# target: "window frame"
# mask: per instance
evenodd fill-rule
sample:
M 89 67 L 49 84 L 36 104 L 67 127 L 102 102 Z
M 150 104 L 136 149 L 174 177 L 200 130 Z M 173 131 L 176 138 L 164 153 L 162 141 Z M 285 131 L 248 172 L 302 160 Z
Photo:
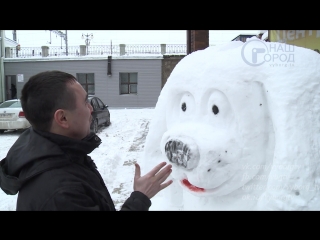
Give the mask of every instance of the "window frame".
M 78 81 L 89 95 L 95 95 L 95 74 L 93 73 L 76 73 L 77 79 Z M 83 75 L 84 77 L 85 75 L 85 83 L 80 82 L 79 79 L 81 79 Z M 93 82 L 88 82 L 89 77 L 87 76 L 91 75 L 92 76 Z M 93 92 L 89 92 L 89 86 L 93 86 Z
M 122 95 L 128 95 L 132 94 L 137 95 L 138 93 L 138 72 L 119 72 L 119 94 Z M 123 74 L 127 74 L 127 79 L 128 79 L 127 83 L 122 83 L 122 78 L 121 78 Z M 134 92 L 131 91 L 131 87 L 132 85 L 136 85 L 136 91 Z M 135 74 L 135 77 L 136 81 L 134 82 L 130 82 L 130 79 L 133 79 L 132 74 Z M 123 86 L 127 86 L 127 92 L 124 92 L 122 89 Z

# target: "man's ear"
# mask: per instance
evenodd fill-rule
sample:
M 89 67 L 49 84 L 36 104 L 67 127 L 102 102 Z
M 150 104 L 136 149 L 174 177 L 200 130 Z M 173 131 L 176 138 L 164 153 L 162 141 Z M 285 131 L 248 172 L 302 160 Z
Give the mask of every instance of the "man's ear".
M 67 120 L 66 114 L 67 114 L 65 110 L 61 109 L 58 109 L 54 114 L 54 122 L 58 125 L 63 128 L 69 128 L 69 124 Z

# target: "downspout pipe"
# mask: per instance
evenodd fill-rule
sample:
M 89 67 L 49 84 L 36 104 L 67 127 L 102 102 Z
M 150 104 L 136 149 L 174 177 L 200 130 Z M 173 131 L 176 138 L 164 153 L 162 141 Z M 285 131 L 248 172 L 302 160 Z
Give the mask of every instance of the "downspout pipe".
M 4 43 L 5 41 L 4 30 L 0 30 L 0 102 L 1 102 L 5 101 L 5 84 L 4 69 L 4 65 L 5 47 Z

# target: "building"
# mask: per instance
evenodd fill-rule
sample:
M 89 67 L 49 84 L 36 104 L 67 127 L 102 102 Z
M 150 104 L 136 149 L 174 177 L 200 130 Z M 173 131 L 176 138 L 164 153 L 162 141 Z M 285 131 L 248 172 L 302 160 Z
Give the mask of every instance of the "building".
M 260 30 L 260 33 L 258 35 L 246 34 L 241 34 L 236 37 L 233 39 L 231 40 L 234 41 L 239 41 L 246 42 L 247 38 L 250 38 L 255 36 L 256 37 L 260 39 L 263 37 L 265 37 L 265 35 L 268 36 L 265 34 L 268 34 L 268 30 Z M 261 39 L 264 40 L 266 39 Z
M 10 88 L 11 84 L 15 84 L 17 89 L 17 98 L 20 98 L 22 88 L 25 83 L 31 76 L 43 71 L 52 70 L 58 70 L 67 72 L 75 76 L 89 94 L 95 94 L 104 101 L 109 107 L 120 108 L 124 107 L 128 108 L 155 107 L 157 101 L 161 90 L 176 64 L 186 55 L 160 55 L 150 56 L 119 56 L 89 57 L 89 56 L 61 58 L 57 57 L 53 58 L 17 58 L 4 58 L 5 100 L 10 99 Z
M 239 35 L 233 39 L 231 40 L 234 41 L 239 41 L 246 42 L 247 38 L 250 38 L 257 35 L 249 35 L 241 34 Z
M 6 47 L 15 48 L 20 45 L 17 42 L 5 37 L 4 30 L 0 30 L 0 102 L 4 101 L 5 97 L 4 97 L 6 90 L 6 86 L 4 86 L 4 63 L 5 51 Z M 9 90 L 8 90 L 9 92 L 11 91 Z

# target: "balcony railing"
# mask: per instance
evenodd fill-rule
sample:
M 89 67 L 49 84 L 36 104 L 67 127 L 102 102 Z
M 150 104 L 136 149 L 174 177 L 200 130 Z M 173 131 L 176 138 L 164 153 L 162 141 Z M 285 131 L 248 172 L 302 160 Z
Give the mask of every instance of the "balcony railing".
M 149 55 L 173 55 L 187 55 L 186 44 L 127 44 L 129 45 L 122 44 L 119 45 L 97 45 L 87 46 L 83 45 L 77 46 L 68 46 L 67 50 L 65 46 L 59 47 L 55 46 L 31 47 L 21 47 L 19 50 L 15 47 L 6 47 L 6 51 L 5 58 L 28 58 L 51 57 L 61 57 L 66 56 L 70 57 L 95 56 L 135 56 L 140 55 L 144 56 Z

